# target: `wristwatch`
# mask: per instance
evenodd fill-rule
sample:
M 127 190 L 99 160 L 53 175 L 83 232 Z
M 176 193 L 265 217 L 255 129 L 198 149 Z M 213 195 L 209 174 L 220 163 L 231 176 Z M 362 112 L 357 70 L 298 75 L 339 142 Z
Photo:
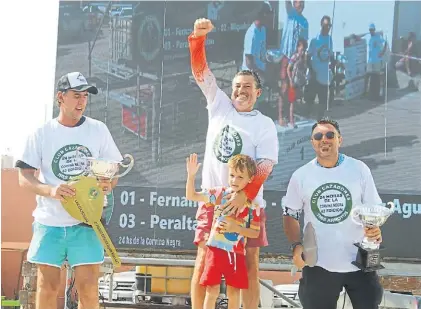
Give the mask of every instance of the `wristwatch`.
M 300 245 L 301 247 L 302 245 L 302 243 L 300 242 L 295 242 L 291 244 L 290 247 L 292 253 L 296 247 Z

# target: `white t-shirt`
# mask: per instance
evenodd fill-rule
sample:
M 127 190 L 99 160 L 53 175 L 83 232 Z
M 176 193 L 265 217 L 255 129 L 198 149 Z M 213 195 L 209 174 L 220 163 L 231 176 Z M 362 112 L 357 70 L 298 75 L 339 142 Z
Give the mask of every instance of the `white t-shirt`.
M 262 159 L 270 159 L 276 164 L 278 160 L 278 144 L 277 131 L 274 122 L 268 117 L 255 110 L 248 112 L 237 112 L 230 99 L 221 89 L 217 88 L 215 97 L 213 102 L 208 102 L 207 106 L 209 117 L 209 123 L 206 140 L 206 146 L 203 166 L 202 179 L 202 188 L 207 189 L 222 186 L 228 186 L 228 167 L 227 163 L 229 158 L 237 154 L 244 154 L 249 156 L 255 160 Z M 263 198 L 263 185 L 254 201 L 262 208 L 266 207 Z
M 316 265 L 332 272 L 350 272 L 360 270 L 350 263 L 355 260 L 358 248 L 352 245 L 356 242 L 361 242 L 364 236 L 363 227 L 356 224 L 351 218 L 350 213 L 352 208 L 361 205 L 377 205 L 382 203 L 375 186 L 372 175 L 366 164 L 359 160 L 344 155 L 344 160 L 339 166 L 332 168 L 325 168 L 317 165 L 316 158 L 294 172 L 290 180 L 286 195 L 283 200 L 283 206 L 297 211 L 304 210 L 304 229 L 308 222 L 311 222 L 315 230 L 318 249 L 318 260 Z
M 76 147 L 83 146 L 89 150 L 80 152 L 82 158 L 85 156 L 111 160 L 121 161 L 122 157 L 106 125 L 99 121 L 85 116 L 85 120 L 81 125 L 74 127 L 67 127 L 62 125 L 55 119 L 51 120 L 38 129 L 28 137 L 23 153 L 19 160 L 35 168 L 40 170 L 39 179 L 42 182 L 54 186 L 67 182 L 71 177 L 79 175 L 84 171 L 85 160 L 76 160 Z M 59 200 L 36 195 L 37 206 L 33 213 L 35 221 L 48 226 L 70 226 L 82 223 L 69 215 L 62 206 Z

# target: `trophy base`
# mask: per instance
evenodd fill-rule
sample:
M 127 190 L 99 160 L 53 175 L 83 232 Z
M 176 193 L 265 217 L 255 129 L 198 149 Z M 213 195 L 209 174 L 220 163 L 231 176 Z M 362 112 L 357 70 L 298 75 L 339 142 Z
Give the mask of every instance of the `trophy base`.
M 364 272 L 371 272 L 386 268 L 384 266 L 380 264 L 376 266 L 370 267 L 365 267 L 364 265 L 360 264 L 355 261 L 354 261 L 350 263 L 357 267 Z
M 384 267 L 384 266 L 380 264 L 380 255 L 379 251 L 385 248 L 381 245 L 380 248 L 376 249 L 368 249 L 364 248 L 358 243 L 354 243 L 355 246 L 359 248 L 357 253 L 356 260 L 352 262 L 353 265 L 357 267 L 364 272 L 371 272 L 385 268 Z

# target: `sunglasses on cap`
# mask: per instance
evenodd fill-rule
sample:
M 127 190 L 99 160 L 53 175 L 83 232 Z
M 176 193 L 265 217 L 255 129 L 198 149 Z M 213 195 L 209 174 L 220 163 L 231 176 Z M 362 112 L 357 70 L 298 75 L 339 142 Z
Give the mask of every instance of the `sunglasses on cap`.
M 323 136 L 326 136 L 327 139 L 333 139 L 335 136 L 335 132 L 331 131 L 327 131 L 329 132 L 326 132 L 326 134 L 324 134 L 320 132 L 314 134 L 313 137 L 314 140 L 318 141 L 322 140 Z

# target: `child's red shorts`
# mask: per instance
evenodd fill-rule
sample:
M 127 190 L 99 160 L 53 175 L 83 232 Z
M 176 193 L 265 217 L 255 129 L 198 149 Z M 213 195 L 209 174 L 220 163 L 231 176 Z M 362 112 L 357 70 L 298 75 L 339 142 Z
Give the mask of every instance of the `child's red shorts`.
M 231 286 L 240 289 L 248 289 L 248 279 L 245 255 L 230 252 L 214 247 L 208 247 L 206 252 L 204 269 L 199 283 L 204 286 L 208 286 L 217 285 L 221 283 L 222 276 L 224 276 L 225 280 L 227 286 Z

